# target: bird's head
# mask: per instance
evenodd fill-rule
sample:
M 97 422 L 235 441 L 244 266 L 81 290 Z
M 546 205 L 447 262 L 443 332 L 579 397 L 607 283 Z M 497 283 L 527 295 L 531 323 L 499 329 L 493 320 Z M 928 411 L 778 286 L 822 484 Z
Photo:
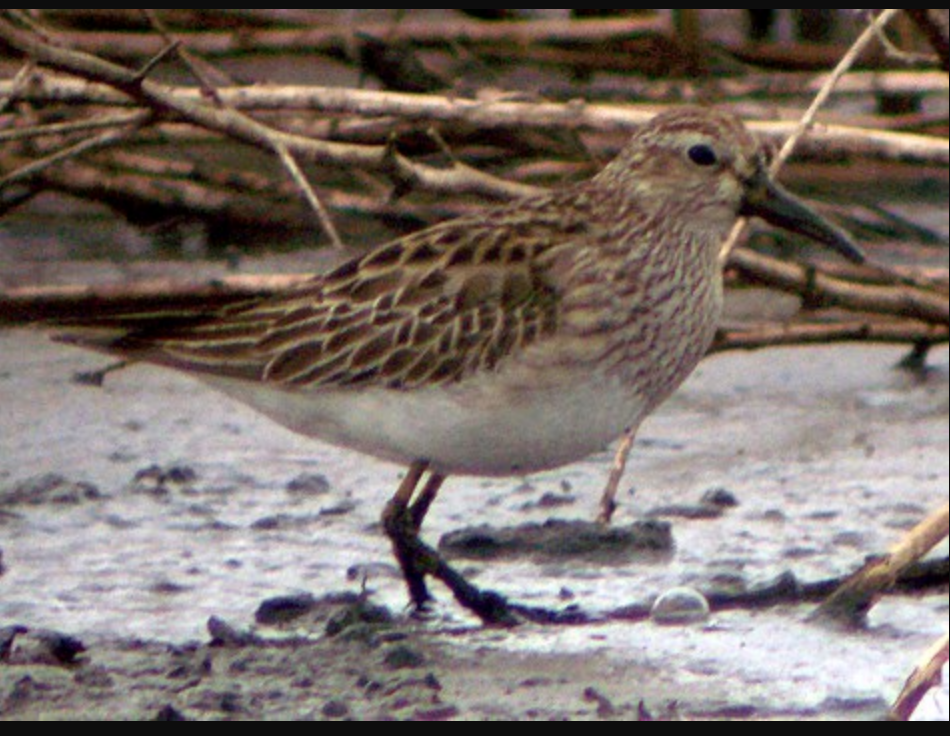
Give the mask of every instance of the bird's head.
M 661 114 L 640 129 L 623 151 L 599 176 L 599 183 L 632 198 L 648 216 L 681 223 L 683 228 L 711 232 L 724 239 L 738 217 L 759 217 L 773 225 L 810 238 L 832 249 L 850 261 L 862 263 L 865 255 L 844 232 L 776 182 L 770 174 L 763 147 L 736 116 L 724 112 L 690 107 Z

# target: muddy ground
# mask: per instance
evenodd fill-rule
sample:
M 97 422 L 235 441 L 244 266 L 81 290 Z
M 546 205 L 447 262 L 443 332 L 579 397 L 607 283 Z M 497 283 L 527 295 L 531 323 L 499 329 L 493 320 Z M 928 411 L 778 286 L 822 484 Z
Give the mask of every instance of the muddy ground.
M 440 605 L 430 622 L 412 622 L 377 517 L 402 470 L 289 434 L 188 379 L 156 369 L 138 368 L 111 376 L 103 390 L 74 385 L 74 373 L 103 366 L 100 358 L 50 343 L 38 333 L 0 332 L 0 550 L 0 627 L 24 626 L 0 664 L 0 718 L 197 718 L 633 719 L 645 710 L 655 717 L 870 719 L 882 715 L 921 654 L 948 628 L 947 588 L 885 599 L 864 631 L 833 631 L 806 621 L 809 605 L 716 613 L 706 624 L 664 628 L 648 621 L 564 627 L 525 626 L 512 632 L 483 630 L 440 593 Z M 926 381 L 893 370 L 902 350 L 851 346 L 726 355 L 707 361 L 679 395 L 645 425 L 624 488 L 619 525 L 660 512 L 671 524 L 676 549 L 666 553 L 460 561 L 473 580 L 527 604 L 561 609 L 574 605 L 594 617 L 650 600 L 679 584 L 712 590 L 752 588 L 790 571 L 805 583 L 845 574 L 888 546 L 947 498 L 948 478 L 948 353 L 935 352 Z M 588 461 L 545 476 L 497 481 L 453 478 L 426 523 L 429 539 L 484 522 L 503 528 L 555 518 L 592 520 L 612 455 L 606 451 Z M 359 595 L 365 586 L 371 603 L 390 612 L 387 623 L 359 623 L 328 637 L 325 622 L 348 608 L 343 602 L 318 606 L 301 619 L 279 626 L 255 623 L 260 603 L 279 596 Z M 705 493 L 728 490 L 739 506 L 711 515 L 692 513 Z M 928 699 L 923 716 L 946 719 L 946 691 Z M 80 639 L 86 651 L 78 652 L 43 630 Z

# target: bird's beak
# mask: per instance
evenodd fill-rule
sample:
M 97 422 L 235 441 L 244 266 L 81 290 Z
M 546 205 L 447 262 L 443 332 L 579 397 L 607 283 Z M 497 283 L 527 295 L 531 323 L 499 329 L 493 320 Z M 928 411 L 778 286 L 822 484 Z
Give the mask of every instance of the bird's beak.
M 761 169 L 751 181 L 747 182 L 745 198 L 740 215 L 747 217 L 756 216 L 775 226 L 806 236 L 834 250 L 851 262 L 862 265 L 866 259 L 865 254 L 844 231 L 831 223 L 806 204 L 775 182 L 765 170 Z

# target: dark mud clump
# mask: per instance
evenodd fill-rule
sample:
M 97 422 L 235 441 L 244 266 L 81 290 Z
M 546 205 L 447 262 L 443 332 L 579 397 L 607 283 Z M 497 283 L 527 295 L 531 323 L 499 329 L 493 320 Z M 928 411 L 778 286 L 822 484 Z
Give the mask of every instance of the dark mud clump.
M 75 506 L 87 502 L 102 501 L 105 497 L 97 487 L 88 483 L 72 481 L 60 475 L 50 474 L 28 479 L 6 488 L 0 488 L 0 507 L 29 506 L 35 507 L 48 505 L 63 506 Z
M 475 560 L 524 558 L 537 559 L 590 558 L 628 561 L 631 557 L 643 554 L 672 553 L 674 546 L 671 525 L 661 521 L 638 522 L 626 527 L 607 527 L 589 522 L 552 520 L 543 524 L 528 524 L 502 529 L 484 526 L 463 530 L 444 536 L 440 543 L 440 551 L 448 557 Z

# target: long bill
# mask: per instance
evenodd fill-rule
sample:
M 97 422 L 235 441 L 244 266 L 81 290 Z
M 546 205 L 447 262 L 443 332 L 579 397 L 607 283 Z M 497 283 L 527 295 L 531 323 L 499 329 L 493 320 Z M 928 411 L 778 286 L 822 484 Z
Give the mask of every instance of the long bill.
M 806 236 L 832 249 L 853 263 L 862 264 L 866 261 L 866 256 L 862 249 L 855 244 L 849 235 L 823 217 L 813 209 L 778 184 L 763 170 L 758 173 L 754 179 L 747 184 L 746 195 L 740 215 L 747 217 L 756 216 L 775 226 Z

